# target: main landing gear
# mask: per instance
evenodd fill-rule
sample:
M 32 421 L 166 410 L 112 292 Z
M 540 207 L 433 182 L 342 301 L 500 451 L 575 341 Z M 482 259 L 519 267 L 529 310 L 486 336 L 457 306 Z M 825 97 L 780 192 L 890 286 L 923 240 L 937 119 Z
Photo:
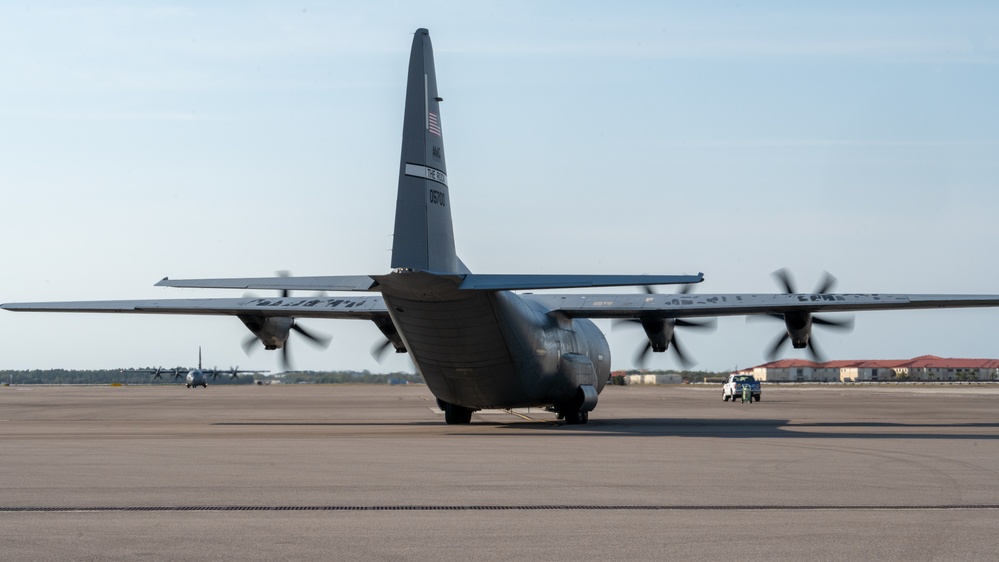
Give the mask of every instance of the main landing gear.
M 440 409 L 444 411 L 446 424 L 452 425 L 465 424 L 470 424 L 473 409 L 464 407 L 454 404 L 448 403 L 438 399 L 438 405 Z
M 560 402 L 549 408 L 549 411 L 555 411 L 557 419 L 564 419 L 566 425 L 586 424 L 588 421 L 588 415 L 589 411 L 593 410 L 597 403 L 598 393 L 595 387 L 591 385 L 580 385 L 577 389 L 576 395 L 573 400 L 566 402 Z
M 588 423 L 588 411 L 582 411 L 570 407 L 564 410 L 553 407 L 548 407 L 547 411 L 555 412 L 557 420 L 564 420 L 567 425 L 571 425 L 584 424 Z

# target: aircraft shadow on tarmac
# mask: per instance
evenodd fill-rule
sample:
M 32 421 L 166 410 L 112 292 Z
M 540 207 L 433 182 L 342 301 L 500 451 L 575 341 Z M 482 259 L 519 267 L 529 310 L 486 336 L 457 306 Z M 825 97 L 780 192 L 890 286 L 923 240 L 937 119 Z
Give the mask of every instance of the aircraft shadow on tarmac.
M 235 426 L 258 427 L 312 427 L 316 426 L 341 427 L 441 427 L 446 427 L 442 422 L 434 421 L 404 421 L 398 422 L 376 421 L 343 421 L 309 422 L 290 421 L 286 422 L 217 422 L 210 424 L 214 426 Z
M 318 422 L 298 421 L 276 422 L 216 422 L 214 426 L 324 427 L 439 428 L 453 435 L 483 436 L 482 432 L 466 432 L 465 430 L 480 428 L 497 428 L 520 432 L 524 436 L 549 436 L 556 431 L 564 435 L 594 437 L 600 436 L 691 437 L 727 439 L 770 438 L 841 439 L 888 439 L 987 440 L 999 439 L 999 423 L 941 423 L 835 422 L 802 423 L 784 419 L 753 419 L 614 418 L 610 419 L 591 419 L 588 424 L 568 426 L 561 421 L 549 420 L 524 420 L 509 422 L 498 422 L 491 420 L 474 420 L 471 426 L 463 426 L 462 431 L 454 432 L 455 427 L 445 425 L 439 421 L 338 421 Z M 993 429 L 996 433 L 979 433 Z
M 520 422 L 495 424 L 511 430 L 536 430 L 538 435 L 548 435 L 552 431 L 559 431 L 569 435 L 588 436 L 639 436 L 658 437 L 667 436 L 729 439 L 764 438 L 847 439 L 886 439 L 987 440 L 999 439 L 999 423 L 938 423 L 844 422 L 803 423 L 777 419 L 730 419 L 617 418 L 605 420 L 592 419 L 586 425 L 568 426 L 551 422 Z M 994 429 L 996 433 L 978 433 Z

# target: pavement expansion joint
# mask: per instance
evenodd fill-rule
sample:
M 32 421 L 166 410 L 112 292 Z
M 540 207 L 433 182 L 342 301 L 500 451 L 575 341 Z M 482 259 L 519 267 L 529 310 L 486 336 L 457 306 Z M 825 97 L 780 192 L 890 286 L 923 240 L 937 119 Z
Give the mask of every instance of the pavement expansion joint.
M 149 512 L 250 511 L 508 511 L 512 510 L 553 511 L 921 511 L 944 510 L 999 510 L 999 504 L 941 504 L 919 505 L 661 505 L 371 505 L 367 506 L 355 505 L 312 506 L 302 505 L 268 506 L 48 506 L 0 506 L 0 513 L 79 512 Z

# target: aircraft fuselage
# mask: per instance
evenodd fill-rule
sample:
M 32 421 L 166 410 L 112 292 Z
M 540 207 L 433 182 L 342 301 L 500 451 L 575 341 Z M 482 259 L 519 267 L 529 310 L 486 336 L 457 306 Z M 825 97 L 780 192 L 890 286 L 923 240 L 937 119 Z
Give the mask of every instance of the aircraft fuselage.
M 610 352 L 606 339 L 596 325 L 585 319 L 570 319 L 507 291 L 459 291 L 437 276 L 409 272 L 392 274 L 379 279 L 388 311 L 417 368 L 436 397 L 446 402 L 472 408 L 506 408 L 568 404 L 576 400 L 580 385 L 592 386 L 599 394 L 610 374 Z
M 200 386 L 207 387 L 207 379 L 205 374 L 199 369 L 193 369 L 186 374 L 186 384 L 188 388 Z

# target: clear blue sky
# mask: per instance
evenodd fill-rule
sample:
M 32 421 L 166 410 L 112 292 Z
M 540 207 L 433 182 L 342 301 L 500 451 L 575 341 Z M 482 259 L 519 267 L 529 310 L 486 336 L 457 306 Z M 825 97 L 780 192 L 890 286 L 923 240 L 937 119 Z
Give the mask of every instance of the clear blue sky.
M 280 269 L 303 275 L 382 273 L 388 270 L 407 60 L 413 30 L 427 26 L 434 41 L 458 252 L 476 272 L 569 273 L 706 273 L 699 293 L 774 292 L 771 271 L 788 266 L 804 291 L 812 288 L 825 269 L 837 274 L 840 292 L 999 293 L 995 212 L 999 199 L 999 5 L 993 3 L 856 3 L 517 2 L 196 2 L 184 3 L 52 2 L 0 5 L 0 170 L 3 254 L 0 302 L 240 295 L 236 293 L 154 288 L 160 277 L 267 276 Z M 208 364 L 277 369 L 275 353 L 244 356 L 239 344 L 248 332 L 236 318 L 31 314 L 0 313 L 1 369 L 193 364 L 200 344 Z M 999 357 L 999 310 L 861 313 L 852 334 L 816 332 L 830 359 L 942 356 Z M 746 324 L 741 318 L 723 319 L 713 335 L 680 334 L 703 368 L 718 370 L 757 364 L 781 325 Z M 378 366 L 367 353 L 380 334 L 366 322 L 304 321 L 335 338 L 326 352 L 294 341 L 298 368 L 409 369 L 403 357 Z M 629 368 L 641 332 L 609 332 L 615 368 Z M 671 356 L 655 357 L 649 367 L 675 367 Z

